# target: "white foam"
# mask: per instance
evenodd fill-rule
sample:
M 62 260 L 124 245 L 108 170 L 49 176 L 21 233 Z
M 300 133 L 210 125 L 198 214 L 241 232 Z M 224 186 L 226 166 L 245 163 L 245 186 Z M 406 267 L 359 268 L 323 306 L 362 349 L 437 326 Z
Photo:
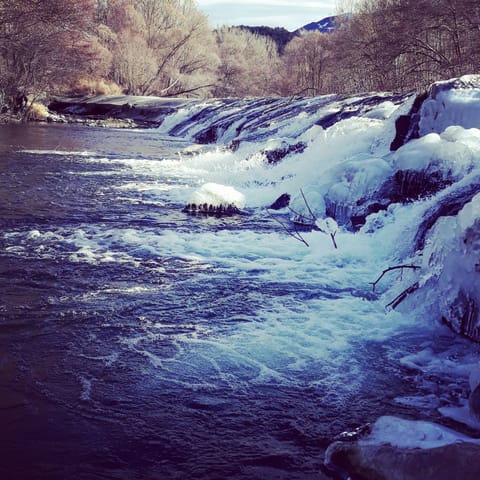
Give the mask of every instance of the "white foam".
M 97 155 L 97 152 L 85 151 L 71 151 L 52 149 L 26 149 L 18 151 L 21 153 L 26 153 L 38 155 L 51 155 L 85 157 L 92 157 Z

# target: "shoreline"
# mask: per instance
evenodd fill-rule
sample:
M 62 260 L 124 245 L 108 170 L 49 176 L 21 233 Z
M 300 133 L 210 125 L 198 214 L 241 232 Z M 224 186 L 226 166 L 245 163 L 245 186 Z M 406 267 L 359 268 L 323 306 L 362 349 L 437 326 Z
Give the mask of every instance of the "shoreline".
M 102 95 L 87 97 L 54 97 L 50 102 L 42 103 L 48 113 L 45 116 L 27 119 L 22 119 L 18 114 L 7 112 L 0 114 L 0 125 L 27 123 L 58 123 L 110 128 L 140 128 L 144 129 L 155 128 L 161 125 L 166 116 L 177 111 L 184 106 L 195 104 L 198 100 L 175 98 L 130 96 L 126 95 L 108 96 Z

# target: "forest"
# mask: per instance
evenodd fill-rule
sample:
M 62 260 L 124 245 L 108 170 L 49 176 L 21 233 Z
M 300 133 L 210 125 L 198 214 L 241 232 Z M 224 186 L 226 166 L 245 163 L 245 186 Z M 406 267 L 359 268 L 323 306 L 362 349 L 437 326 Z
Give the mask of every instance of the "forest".
M 295 36 L 280 48 L 273 38 L 241 28 L 231 27 L 212 28 L 206 15 L 199 10 L 193 0 L 0 0 L 0 109 L 28 112 L 27 103 L 44 100 L 52 95 L 124 94 L 204 98 L 219 97 L 310 96 L 335 93 L 346 94 L 369 91 L 420 91 L 434 81 L 480 71 L 480 2 L 476 0 L 358 0 L 339 16 L 336 30 L 332 33 L 308 32 Z

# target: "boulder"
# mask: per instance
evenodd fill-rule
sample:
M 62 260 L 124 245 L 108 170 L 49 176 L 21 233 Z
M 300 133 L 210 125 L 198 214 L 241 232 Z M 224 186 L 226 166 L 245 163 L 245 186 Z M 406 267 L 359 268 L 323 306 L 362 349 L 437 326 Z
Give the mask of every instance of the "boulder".
M 449 480 L 455 479 L 470 480 L 478 480 L 480 476 L 480 441 L 434 423 L 422 421 L 414 421 L 389 416 L 379 418 L 368 435 L 354 442 L 336 441 L 329 446 L 325 454 L 325 467 L 335 478 L 366 480 Z
M 290 201 L 291 197 L 288 193 L 285 193 L 281 195 L 267 208 L 274 210 L 280 210 L 289 206 Z
M 362 445 L 345 442 L 337 442 L 328 447 L 328 457 L 330 464 L 326 467 L 338 476 L 340 471 L 347 473 L 351 479 L 366 480 L 478 480 L 480 476 L 480 445 L 471 443 L 452 444 L 440 447 L 428 449 L 417 449 L 401 448 L 390 445 Z M 344 473 L 344 478 L 348 478 Z

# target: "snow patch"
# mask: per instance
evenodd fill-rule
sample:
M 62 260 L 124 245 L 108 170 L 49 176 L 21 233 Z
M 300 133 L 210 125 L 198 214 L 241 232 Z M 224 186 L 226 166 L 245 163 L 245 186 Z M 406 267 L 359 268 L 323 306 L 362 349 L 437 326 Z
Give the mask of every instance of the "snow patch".
M 233 205 L 238 208 L 241 209 L 245 207 L 245 196 L 234 188 L 230 186 L 227 186 L 214 183 L 207 183 L 193 193 L 190 197 L 189 203 L 198 205 L 207 204 L 216 207 Z
M 383 416 L 378 419 L 374 425 L 371 434 L 366 438 L 359 441 L 359 445 L 377 445 L 388 444 L 400 448 L 406 448 L 411 449 L 415 448 L 426 449 L 436 448 L 456 443 L 461 443 L 466 442 L 480 444 L 480 440 L 472 438 L 437 424 L 425 421 L 412 421 L 390 416 Z

